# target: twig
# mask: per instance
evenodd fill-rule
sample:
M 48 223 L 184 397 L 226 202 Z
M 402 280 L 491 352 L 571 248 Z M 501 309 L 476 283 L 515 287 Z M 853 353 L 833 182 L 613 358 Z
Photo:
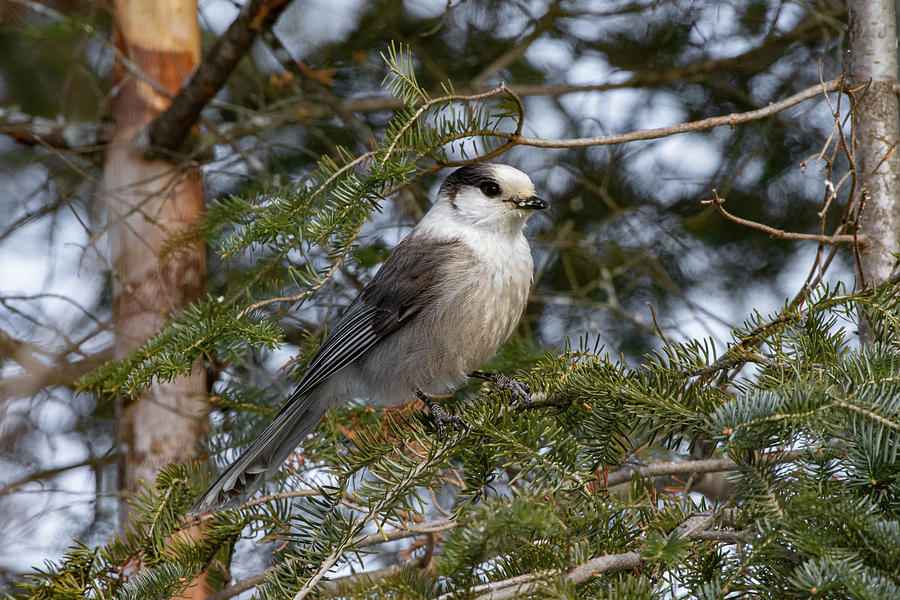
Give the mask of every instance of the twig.
M 473 86 L 481 86 L 489 79 L 521 58 L 527 51 L 534 41 L 542 35 L 555 24 L 556 16 L 554 10 L 549 10 L 534 23 L 534 30 L 522 39 L 516 42 L 507 50 L 485 67 L 471 82 Z
M 424 555 L 406 563 L 390 565 L 386 567 L 372 571 L 353 574 L 344 576 L 323 582 L 321 586 L 324 590 L 335 593 L 345 589 L 351 588 L 362 583 L 372 583 L 377 581 L 396 577 L 404 567 L 409 568 L 428 568 L 428 559 Z
M 656 314 L 651 302 L 646 302 L 650 310 L 653 323 L 656 331 L 666 346 L 670 345 L 669 341 L 662 330 L 657 320 Z
M 238 580 L 232 585 L 207 596 L 205 600 L 227 600 L 244 592 L 254 588 L 264 582 L 269 573 L 273 571 L 275 567 L 270 568 L 241 580 Z
M 836 402 L 836 405 L 843 408 L 873 420 L 885 426 L 896 430 L 900 430 L 900 424 L 885 418 L 865 408 L 850 403 L 845 400 Z
M 691 539 L 701 541 L 716 541 L 731 544 L 737 544 L 746 541 L 746 535 L 744 532 L 736 531 L 729 531 L 710 530 L 693 533 L 690 537 Z
M 90 22 L 68 16 L 42 3 L 32 0 L 11 0 L 11 1 L 26 7 L 40 14 L 62 21 L 73 21 L 96 41 L 115 55 L 117 61 L 130 73 L 148 85 L 157 93 L 166 98 L 171 98 L 169 91 L 153 78 L 148 75 L 117 46 L 109 40 L 105 34 L 100 31 Z
M 412 114 L 394 136 L 395 140 L 385 151 L 381 166 L 384 166 L 394 151 L 404 132 L 413 126 L 418 120 L 423 115 L 432 107 L 443 103 L 458 102 L 468 102 L 486 99 L 503 94 L 516 96 L 502 83 L 499 87 L 475 95 L 452 94 L 424 101 L 419 104 L 416 112 Z M 516 134 L 508 134 L 496 132 L 497 137 L 503 137 L 507 136 L 518 137 L 521 130 L 521 124 L 525 116 L 520 112 Z M 466 137 L 474 134 L 467 132 Z M 521 102 L 517 103 L 521 106 Z
M 444 518 L 425 522 L 409 524 L 407 527 L 388 530 L 359 536 L 353 540 L 352 545 L 355 547 L 365 547 L 424 534 L 431 534 L 455 528 L 459 525 L 455 518 Z
M 46 144 L 55 149 L 87 151 L 97 150 L 112 139 L 113 128 L 110 124 L 102 122 L 68 122 L 57 119 L 48 119 L 27 114 L 15 107 L 0 107 L 0 134 L 11 136 L 16 142 L 26 145 Z
M 740 343 L 730 346 L 721 357 L 711 364 L 692 372 L 684 372 L 686 376 L 692 377 L 696 376 L 707 377 L 718 371 L 740 365 L 747 360 L 747 355 L 739 358 L 729 355 L 735 350 L 741 351 L 746 355 L 748 347 L 759 347 L 765 339 L 767 331 L 771 331 L 779 324 L 802 318 L 803 312 L 797 308 L 802 300 L 805 299 L 805 289 L 801 291 L 781 313 L 778 317 L 759 327 L 750 334 Z M 865 295 L 873 294 L 887 286 L 894 286 L 900 284 L 900 272 L 874 286 L 868 286 L 858 293 Z M 796 310 L 798 312 L 791 313 L 785 312 Z M 547 404 L 559 404 L 553 402 Z
M 842 243 L 865 243 L 865 238 L 856 234 L 837 234 L 831 236 L 784 231 L 767 225 L 735 216 L 727 212 L 724 208 L 725 199 L 720 197 L 714 188 L 713 193 L 713 199 L 700 202 L 705 205 L 711 205 L 727 219 L 738 224 L 766 232 L 773 238 L 803 240 L 837 244 Z
M 117 461 L 117 454 L 107 454 L 109 455 L 98 457 L 90 457 L 81 461 L 61 467 L 53 468 L 30 474 L 18 480 L 11 482 L 0 489 L 0 497 L 13 493 L 21 487 L 27 484 L 50 478 L 59 474 L 75 469 L 88 466 L 95 468 Z

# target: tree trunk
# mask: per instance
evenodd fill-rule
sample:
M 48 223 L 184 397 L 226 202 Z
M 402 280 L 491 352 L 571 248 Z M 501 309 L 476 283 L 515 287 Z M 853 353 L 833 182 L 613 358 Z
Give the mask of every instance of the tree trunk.
M 860 284 L 877 282 L 889 276 L 897 261 L 891 254 L 900 251 L 900 203 L 897 196 L 900 191 L 900 150 L 894 148 L 900 134 L 900 122 L 896 87 L 898 79 L 897 28 L 893 0 L 851 0 L 849 4 L 851 44 L 850 78 L 852 87 L 868 86 L 856 93 L 857 104 L 853 113 L 854 153 L 858 191 L 865 204 L 861 218 L 861 232 L 866 235 L 867 243 L 860 252 L 858 279 Z M 864 342 L 873 342 L 871 329 L 863 322 L 860 330 Z
M 196 3 L 191 0 L 116 0 L 116 45 L 140 71 L 118 62 L 112 75 L 118 90 L 113 106 L 117 129 L 104 166 L 106 207 L 114 282 L 115 355 L 120 358 L 159 330 L 171 312 L 185 306 L 205 292 L 205 253 L 200 244 L 160 257 L 161 243 L 173 232 L 194 222 L 204 207 L 202 175 L 195 167 L 183 169 L 164 160 L 146 160 L 142 146 L 135 139 L 142 127 L 163 111 L 200 59 L 200 36 Z M 207 430 L 204 395 L 207 390 L 204 370 L 197 368 L 192 375 L 150 387 L 139 400 L 122 403 L 118 411 L 117 440 L 120 451 L 119 486 L 122 496 L 120 520 L 123 527 L 129 527 L 128 500 L 139 490 L 141 480 L 153 481 L 159 468 L 171 462 L 180 462 L 195 456 L 197 443 Z M 187 591 L 203 598 L 210 592 L 202 582 Z

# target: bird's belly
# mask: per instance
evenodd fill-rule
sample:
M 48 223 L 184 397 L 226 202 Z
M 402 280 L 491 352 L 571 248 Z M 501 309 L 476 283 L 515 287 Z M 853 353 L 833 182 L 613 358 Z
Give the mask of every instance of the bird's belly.
M 376 352 L 370 352 L 361 366 L 361 376 L 371 382 L 381 382 L 372 386 L 372 397 L 380 402 L 393 403 L 411 399 L 416 388 L 430 394 L 443 394 L 460 385 L 473 370 L 493 357 L 497 349 L 514 331 L 525 305 L 530 284 L 530 268 L 526 275 L 506 272 L 496 276 L 486 273 L 468 272 L 465 277 L 466 283 L 447 287 L 458 290 L 414 317 L 415 323 L 411 322 L 380 343 Z

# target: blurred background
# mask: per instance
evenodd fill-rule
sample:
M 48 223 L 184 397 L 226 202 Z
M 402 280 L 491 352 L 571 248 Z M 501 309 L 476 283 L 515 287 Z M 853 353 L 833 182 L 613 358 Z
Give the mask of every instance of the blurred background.
M 322 155 L 334 154 L 338 145 L 364 153 L 397 108 L 381 85 L 387 71 L 381 56 L 392 40 L 409 46 L 420 85 L 438 93 L 446 80 L 465 93 L 506 83 L 525 101 L 524 136 L 555 138 L 596 136 L 670 125 L 759 108 L 840 74 L 845 61 L 847 7 L 833 0 L 636 1 L 295 0 L 207 108 L 191 160 L 202 169 L 206 202 L 301 182 Z M 0 1 L 0 297 L 0 590 L 46 559 L 58 558 L 74 537 L 89 545 L 100 543 L 119 528 L 114 405 L 74 391 L 74 380 L 112 357 L 110 264 L 105 211 L 99 197 L 105 153 L 112 131 L 113 8 L 108 1 Z M 830 175 L 840 178 L 846 165 L 818 157 L 834 127 L 832 111 L 820 96 L 762 120 L 654 140 L 583 149 L 514 148 L 498 159 L 528 172 L 554 210 L 529 225 L 537 270 L 534 290 L 514 346 L 555 350 L 567 343 L 594 342 L 634 363 L 661 343 L 661 334 L 674 341 L 703 337 L 723 349 L 731 330 L 753 311 L 772 312 L 800 290 L 819 249 L 811 242 L 771 239 L 766 233 L 729 222 L 703 202 L 716 189 L 733 214 L 788 231 L 816 233 Z M 279 369 L 320 331 L 320 323 L 349 300 L 426 209 L 443 172 L 395 195 L 363 228 L 355 258 L 303 310 L 269 306 L 284 328 L 287 343 L 271 355 L 253 352 L 243 376 L 278 396 L 288 387 Z M 199 0 L 200 22 L 205 50 L 237 15 L 241 4 L 223 0 Z M 226 293 L 242 275 L 232 262 L 225 266 L 213 253 L 208 258 L 208 292 L 214 296 Z M 852 282 L 852 255 L 838 253 L 828 271 L 828 279 Z M 832 207 L 825 231 L 836 226 L 842 209 Z

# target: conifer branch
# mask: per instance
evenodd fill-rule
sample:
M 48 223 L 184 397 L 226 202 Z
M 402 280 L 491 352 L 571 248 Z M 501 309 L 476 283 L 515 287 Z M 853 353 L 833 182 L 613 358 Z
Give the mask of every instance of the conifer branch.
M 567 584 L 579 584 L 591 578 L 607 572 L 640 568 L 644 562 L 639 553 L 632 551 L 622 553 L 599 556 L 566 570 L 554 569 L 512 577 L 501 581 L 487 583 L 471 587 L 466 591 L 471 594 L 480 593 L 475 600 L 509 600 L 523 597 L 538 590 L 540 581 L 561 577 Z M 673 535 L 679 539 L 702 540 L 710 539 L 727 543 L 737 543 L 743 540 L 743 534 L 736 532 L 711 531 L 706 529 L 715 519 L 717 515 L 712 510 L 689 517 L 674 530 Z M 449 600 L 454 594 L 444 594 L 434 600 Z
M 443 460 L 450 451 L 451 447 L 448 443 L 434 450 L 420 460 L 414 461 L 415 465 L 411 470 L 399 472 L 399 479 L 392 485 L 381 489 L 374 504 L 370 507 L 367 515 L 353 522 L 341 539 L 335 546 L 331 552 L 317 567 L 312 577 L 306 581 L 301 589 L 294 595 L 293 600 L 302 600 L 313 591 L 319 582 L 332 567 L 336 565 L 348 548 L 352 547 L 358 533 L 368 525 L 382 517 L 384 509 L 392 504 L 405 494 L 418 481 L 420 477 L 436 464 Z

